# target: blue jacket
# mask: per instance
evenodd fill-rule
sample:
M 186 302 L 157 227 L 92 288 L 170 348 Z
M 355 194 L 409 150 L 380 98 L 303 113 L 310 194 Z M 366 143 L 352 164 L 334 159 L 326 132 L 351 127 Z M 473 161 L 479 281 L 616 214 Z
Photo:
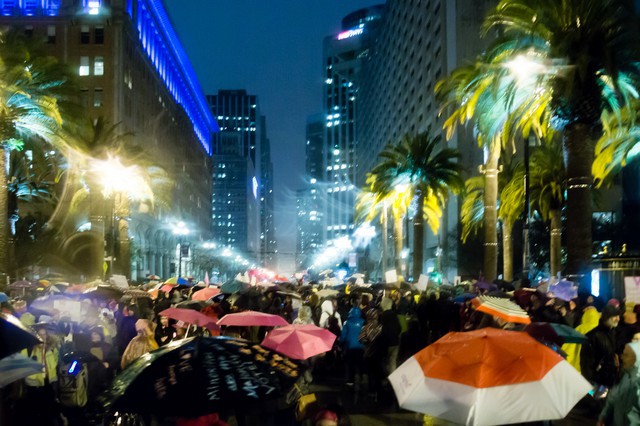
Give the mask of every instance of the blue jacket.
M 349 312 L 347 319 L 343 326 L 340 337 L 340 344 L 347 350 L 360 349 L 364 349 L 364 345 L 359 342 L 359 338 L 360 332 L 364 324 L 364 321 L 362 317 L 360 308 L 354 306 Z

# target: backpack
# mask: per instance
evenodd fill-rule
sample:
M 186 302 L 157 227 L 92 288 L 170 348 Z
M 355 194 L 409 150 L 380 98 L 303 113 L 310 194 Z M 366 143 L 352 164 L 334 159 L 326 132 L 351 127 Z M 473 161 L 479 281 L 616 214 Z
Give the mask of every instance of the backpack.
M 339 337 L 341 335 L 341 331 L 339 322 L 335 312 L 328 318 L 327 323 L 327 329 L 335 335 Z
M 68 354 L 63 360 L 59 367 L 58 377 L 59 395 L 60 402 L 63 406 L 70 407 L 84 407 L 88 401 L 88 368 L 86 363 L 79 360 L 71 354 Z

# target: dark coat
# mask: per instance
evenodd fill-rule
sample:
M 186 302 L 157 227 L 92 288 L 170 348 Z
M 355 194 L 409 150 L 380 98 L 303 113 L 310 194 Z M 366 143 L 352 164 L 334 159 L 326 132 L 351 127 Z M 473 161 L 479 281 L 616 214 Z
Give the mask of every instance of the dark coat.
M 597 327 L 590 331 L 587 335 L 588 341 L 582 345 L 580 356 L 580 361 L 581 371 L 584 377 L 591 382 L 610 387 L 615 383 L 617 378 L 616 356 L 616 346 L 615 329 L 610 329 L 601 322 Z
M 380 322 L 382 326 L 382 342 L 385 347 L 399 346 L 399 337 L 401 333 L 401 327 L 396 311 L 392 309 L 385 311 L 380 315 Z

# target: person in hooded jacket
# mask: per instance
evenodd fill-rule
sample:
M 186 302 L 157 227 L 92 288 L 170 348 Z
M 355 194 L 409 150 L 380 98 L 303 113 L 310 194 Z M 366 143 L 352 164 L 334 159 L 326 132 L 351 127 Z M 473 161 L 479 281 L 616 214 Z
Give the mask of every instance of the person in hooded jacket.
M 364 345 L 359 341 L 359 337 L 364 324 L 361 311 L 358 306 L 353 306 L 349 312 L 346 320 L 343 326 L 340 337 L 340 343 L 343 347 L 346 367 L 347 379 L 347 386 L 352 386 L 360 376 L 362 371 L 362 366 L 364 351 Z
M 598 326 L 586 334 L 588 340 L 582 347 L 580 355 L 581 372 L 585 378 L 591 382 L 611 388 L 616 381 L 618 372 L 618 357 L 616 350 L 615 330 L 620 320 L 620 313 L 618 309 L 611 305 L 607 305 L 603 309 Z
M 581 319 L 581 323 L 575 329 L 580 333 L 585 335 L 592 330 L 597 327 L 600 318 L 600 314 L 594 306 L 587 306 L 584 310 Z M 581 344 L 573 343 L 565 343 L 561 348 L 567 355 L 566 359 L 577 371 L 581 372 L 580 363 L 580 354 L 582 346 Z
M 633 342 L 626 345 L 621 357 L 622 376 L 618 384 L 611 389 L 607 397 L 604 407 L 599 416 L 597 426 L 603 426 L 607 425 L 620 426 L 635 425 L 640 424 L 640 420 L 637 416 L 640 404 L 638 394 L 640 390 L 640 379 L 639 375 L 640 361 L 640 343 Z

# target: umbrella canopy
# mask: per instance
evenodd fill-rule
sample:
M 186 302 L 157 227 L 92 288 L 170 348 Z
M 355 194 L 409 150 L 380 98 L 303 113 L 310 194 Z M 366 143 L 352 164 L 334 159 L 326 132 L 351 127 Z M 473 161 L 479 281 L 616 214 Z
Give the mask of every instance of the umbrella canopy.
M 494 425 L 564 418 L 571 409 L 592 387 L 577 371 L 560 356 L 525 333 L 487 328 L 468 332 L 452 332 L 416 354 L 395 370 L 389 377 L 401 407 L 467 425 Z
M 159 315 L 174 319 L 185 323 L 194 325 L 212 330 L 218 330 L 221 328 L 216 324 L 215 320 L 197 311 L 191 309 L 169 308 L 160 312 Z
M 205 301 L 220 293 L 220 289 L 216 287 L 207 287 L 205 288 L 197 291 L 193 293 L 192 298 L 192 300 Z
M 124 291 L 124 296 L 134 299 L 141 298 L 151 298 L 151 296 L 148 292 L 138 288 L 129 288 Z
M 217 325 L 234 326 L 285 326 L 289 325 L 285 319 L 277 315 L 269 314 L 256 311 L 244 311 L 244 312 L 228 314 L 223 317 L 218 321 Z
M 489 290 L 489 291 L 493 290 L 497 290 L 497 286 L 494 284 L 481 281 L 479 281 L 473 284 L 473 285 L 483 290 Z
M 194 417 L 235 407 L 246 409 L 272 406 L 274 400 L 287 394 L 301 373 L 297 364 L 285 357 L 243 340 L 220 337 L 198 337 L 173 342 L 161 349 L 147 354 L 136 361 L 116 377 L 111 387 L 101 396 L 100 401 L 108 410 L 156 414 L 161 415 Z
M 42 364 L 39 362 L 19 353 L 15 353 L 15 354 L 2 359 L 0 359 L 0 388 L 7 386 L 9 384 L 33 374 L 40 373 L 42 372 Z
M 149 280 L 160 280 L 161 278 L 160 276 L 156 275 L 151 274 L 153 275 L 148 275 L 146 278 Z
M 171 277 L 164 282 L 165 284 L 174 285 L 187 285 L 188 283 L 187 279 L 180 277 Z
M 176 308 L 187 309 L 189 309 L 199 311 L 203 308 L 208 305 L 208 303 L 204 301 L 194 300 L 186 300 L 175 305 Z
M 454 297 L 453 301 L 454 303 L 463 304 L 467 301 L 473 299 L 477 297 L 477 294 L 469 293 L 463 293 L 459 295 L 455 297 Z
M 531 323 L 530 317 L 528 315 L 522 308 L 510 300 L 502 298 L 487 296 L 480 296 L 472 300 L 476 310 L 498 317 L 508 322 L 527 324 Z
M 89 297 L 101 298 L 106 299 L 114 299 L 118 300 L 122 297 L 124 293 L 122 289 L 118 287 L 110 285 L 98 285 L 98 286 L 84 291 L 83 293 Z
M 317 294 L 319 298 L 324 298 L 336 296 L 340 293 L 339 292 L 338 290 L 330 289 L 324 289 L 319 291 L 315 294 Z
M 314 325 L 300 325 L 296 324 L 277 328 L 268 333 L 261 345 L 267 348 L 272 349 L 293 359 L 307 359 L 313 356 L 330 351 L 337 336 L 328 330 Z
M 8 296 L 3 292 L 0 292 L 0 303 L 8 302 L 9 300 Z
M 245 282 L 233 279 L 222 284 L 220 288 L 222 293 L 231 294 L 246 290 L 250 287 L 250 284 Z
M 38 287 L 38 284 L 34 283 L 24 280 L 19 280 L 9 284 L 8 288 L 11 289 L 34 289 Z
M 42 342 L 38 336 L 36 335 L 25 326 L 14 316 L 6 314 L 0 313 L 0 358 L 2 358 L 20 351 L 20 350 L 34 346 Z
M 528 325 L 524 330 L 533 337 L 539 340 L 546 340 L 561 345 L 565 343 L 569 343 L 582 344 L 587 342 L 587 336 L 564 324 L 540 322 L 536 322 Z

